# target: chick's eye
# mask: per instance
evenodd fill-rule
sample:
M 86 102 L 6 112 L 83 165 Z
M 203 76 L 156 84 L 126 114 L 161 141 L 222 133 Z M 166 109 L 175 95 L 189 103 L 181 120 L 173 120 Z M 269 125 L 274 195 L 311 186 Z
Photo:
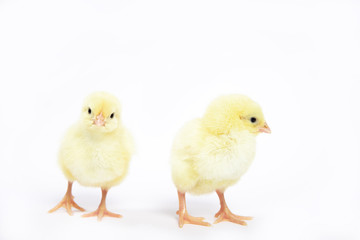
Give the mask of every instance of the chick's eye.
M 254 123 L 258 120 L 254 117 L 251 117 L 250 120 L 253 124 Z
M 91 108 L 88 108 L 88 114 L 91 114 L 92 112 Z
M 110 116 L 110 118 L 113 118 L 114 117 L 114 113 L 113 112 Z

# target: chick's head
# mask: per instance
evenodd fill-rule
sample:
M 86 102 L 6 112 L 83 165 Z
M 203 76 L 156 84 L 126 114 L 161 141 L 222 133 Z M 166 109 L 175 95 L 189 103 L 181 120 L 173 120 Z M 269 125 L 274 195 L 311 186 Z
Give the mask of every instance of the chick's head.
M 81 117 L 81 122 L 84 127 L 90 131 L 106 133 L 111 132 L 118 128 L 121 122 L 120 115 L 121 106 L 117 98 L 110 94 L 105 92 L 95 92 L 90 95 L 85 99 L 82 110 Z
M 270 133 L 272 132 L 265 121 L 263 113 L 261 107 L 247 96 L 236 94 L 219 97 L 212 102 L 208 107 L 206 112 L 203 118 L 203 123 L 206 128 L 213 134 L 227 134 L 233 130 L 237 131 L 241 131 L 245 130 L 251 132 L 249 133 L 257 134 L 261 132 Z

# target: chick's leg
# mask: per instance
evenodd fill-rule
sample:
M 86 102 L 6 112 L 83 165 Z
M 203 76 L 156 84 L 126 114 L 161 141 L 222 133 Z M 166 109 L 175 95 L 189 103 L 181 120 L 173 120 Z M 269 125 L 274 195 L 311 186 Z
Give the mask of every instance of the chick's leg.
M 221 191 L 217 190 L 216 192 L 219 198 L 221 206 L 220 210 L 216 213 L 215 217 L 218 217 L 216 221 L 214 222 L 215 224 L 223 221 L 227 221 L 239 224 L 245 226 L 248 224 L 243 220 L 252 220 L 252 217 L 248 217 L 240 216 L 233 214 L 229 209 L 227 205 L 224 197 L 224 193 Z
M 73 199 L 74 197 L 71 192 L 72 192 L 72 186 L 73 182 L 68 181 L 68 186 L 67 191 L 64 197 L 63 198 L 55 207 L 48 211 L 50 213 L 51 213 L 57 210 L 62 207 L 64 207 L 68 213 L 69 215 L 73 215 L 72 209 L 70 208 L 74 207 L 79 210 L 81 211 L 85 211 L 86 210 L 82 208 L 78 205 L 77 205 Z
M 90 217 L 97 216 L 99 222 L 100 221 L 101 221 L 104 216 L 119 218 L 123 217 L 119 214 L 116 214 L 111 212 L 106 209 L 106 198 L 108 190 L 103 188 L 101 189 L 102 193 L 102 198 L 97 210 L 93 212 L 86 214 L 83 215 L 83 217 Z
M 179 209 L 177 212 L 177 213 L 179 216 L 179 227 L 182 228 L 184 224 L 192 224 L 206 226 L 210 226 L 210 223 L 204 222 L 202 217 L 196 217 L 190 216 L 187 212 L 186 206 L 185 193 L 180 193 L 182 192 L 178 191 L 179 205 Z

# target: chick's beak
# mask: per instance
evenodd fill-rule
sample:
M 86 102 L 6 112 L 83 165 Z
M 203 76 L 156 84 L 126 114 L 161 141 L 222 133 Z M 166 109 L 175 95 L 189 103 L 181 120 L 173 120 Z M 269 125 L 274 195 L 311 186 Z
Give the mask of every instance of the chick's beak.
M 259 130 L 259 132 L 267 133 L 270 134 L 271 132 L 271 130 L 265 121 L 263 128 L 262 126 Z
M 94 124 L 97 126 L 105 126 L 105 119 L 102 113 L 102 112 L 96 116 L 94 120 Z

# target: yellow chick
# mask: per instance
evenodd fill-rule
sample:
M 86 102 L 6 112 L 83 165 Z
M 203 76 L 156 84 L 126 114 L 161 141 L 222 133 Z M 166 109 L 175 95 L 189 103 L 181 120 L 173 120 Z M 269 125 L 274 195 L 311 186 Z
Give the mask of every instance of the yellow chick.
M 172 179 L 178 190 L 179 208 L 177 212 L 179 216 L 179 227 L 183 227 L 185 223 L 207 226 L 211 226 L 201 218 L 190 216 L 187 211 L 186 206 L 185 193 L 200 194 L 209 193 L 215 191 L 219 198 L 221 207 L 215 217 L 218 217 L 215 223 L 224 221 L 228 221 L 243 225 L 247 225 L 244 220 L 250 220 L 253 218 L 235 215 L 229 209 L 225 201 L 224 194 L 226 188 L 236 183 L 247 170 L 251 164 L 255 156 L 256 137 L 260 132 L 271 133 L 270 129 L 265 121 L 261 108 L 259 105 L 246 96 L 234 94 L 220 97 L 216 99 L 209 105 L 205 114 L 202 118 L 193 120 L 184 125 L 174 140 L 171 157 Z
M 48 212 L 53 212 L 61 207 L 65 207 L 69 215 L 72 215 L 72 206 L 82 211 L 85 210 L 74 202 L 71 191 L 73 182 L 78 181 L 82 186 L 100 187 L 102 192 L 102 197 L 100 205 L 96 211 L 83 215 L 83 217 L 97 216 L 99 221 L 105 216 L 115 217 L 119 218 L 121 215 L 110 212 L 106 209 L 106 196 L 109 189 L 118 184 L 123 180 L 127 172 L 129 164 L 133 151 L 133 140 L 129 132 L 122 124 L 121 119 L 120 104 L 114 96 L 104 92 L 95 92 L 86 98 L 83 105 L 79 121 L 72 126 L 67 132 L 61 145 L 58 160 L 61 168 L 68 181 L 68 187 L 65 195 L 58 205 Z

